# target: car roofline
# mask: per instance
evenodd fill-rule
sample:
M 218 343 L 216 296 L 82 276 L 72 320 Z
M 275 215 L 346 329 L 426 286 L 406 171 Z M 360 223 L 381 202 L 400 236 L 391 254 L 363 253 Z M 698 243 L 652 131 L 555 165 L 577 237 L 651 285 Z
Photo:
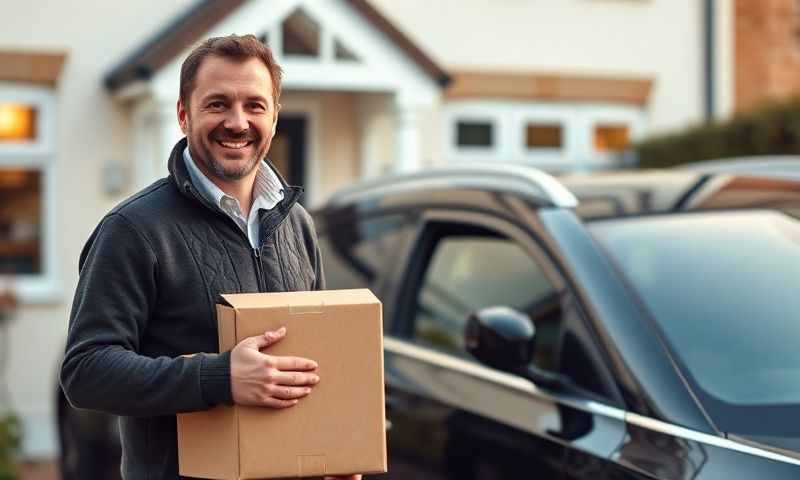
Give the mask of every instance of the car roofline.
M 524 165 L 472 163 L 462 163 L 432 168 L 410 173 L 392 175 L 372 180 L 361 181 L 343 188 L 334 193 L 327 202 L 331 205 L 341 205 L 389 194 L 400 194 L 426 188 L 449 189 L 465 189 L 502 190 L 532 199 L 545 206 L 564 208 L 575 208 L 578 204 L 577 198 L 562 184 L 554 177 L 536 168 Z

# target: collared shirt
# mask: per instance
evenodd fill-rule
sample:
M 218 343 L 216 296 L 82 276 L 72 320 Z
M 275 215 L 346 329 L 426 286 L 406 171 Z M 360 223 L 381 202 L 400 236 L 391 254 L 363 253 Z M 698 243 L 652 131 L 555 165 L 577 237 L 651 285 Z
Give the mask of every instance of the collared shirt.
M 231 218 L 235 221 L 248 238 L 252 247 L 257 249 L 260 244 L 259 209 L 272 210 L 284 197 L 283 186 L 276 174 L 266 162 L 262 161 L 258 168 L 253 188 L 253 200 L 248 218 L 244 217 L 238 200 L 224 192 L 205 175 L 195 164 L 187 147 L 183 152 L 183 158 L 193 183 L 207 201 L 217 206 Z

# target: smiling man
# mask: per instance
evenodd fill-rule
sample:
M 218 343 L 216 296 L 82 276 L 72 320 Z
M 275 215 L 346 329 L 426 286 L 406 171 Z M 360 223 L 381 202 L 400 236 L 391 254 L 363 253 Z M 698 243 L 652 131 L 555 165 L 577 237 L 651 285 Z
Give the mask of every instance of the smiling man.
M 122 202 L 104 217 L 87 241 L 79 260 L 80 275 L 71 313 L 68 342 L 60 378 L 66 396 L 75 407 L 106 411 L 120 416 L 123 453 L 121 470 L 124 479 L 178 479 L 177 464 L 176 414 L 236 403 L 271 408 L 291 408 L 308 395 L 320 380 L 313 359 L 269 355 L 269 347 L 288 334 L 284 328 L 241 341 L 231 352 L 183 355 L 217 351 L 215 304 L 221 293 L 323 289 L 324 281 L 317 239 L 310 217 L 297 201 L 302 189 L 288 185 L 265 160 L 278 120 L 281 72 L 269 49 L 252 35 L 208 39 L 190 53 L 182 65 L 177 117 L 185 137 L 176 144 L 168 161 L 169 175 Z

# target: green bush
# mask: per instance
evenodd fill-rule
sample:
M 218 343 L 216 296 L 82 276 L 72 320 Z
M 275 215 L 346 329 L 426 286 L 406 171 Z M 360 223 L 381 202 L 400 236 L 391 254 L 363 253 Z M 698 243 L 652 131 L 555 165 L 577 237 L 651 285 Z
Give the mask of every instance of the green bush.
M 12 414 L 4 414 L 0 413 L 0 480 L 14 480 L 18 479 L 18 471 L 17 460 L 21 450 L 22 434 L 22 427 L 18 417 Z
M 653 137 L 642 141 L 632 146 L 640 168 L 664 168 L 704 160 L 757 155 L 800 154 L 800 98 L 793 98 L 788 101 L 766 104 L 757 110 L 737 115 L 725 122 L 714 122 L 695 126 L 678 133 Z

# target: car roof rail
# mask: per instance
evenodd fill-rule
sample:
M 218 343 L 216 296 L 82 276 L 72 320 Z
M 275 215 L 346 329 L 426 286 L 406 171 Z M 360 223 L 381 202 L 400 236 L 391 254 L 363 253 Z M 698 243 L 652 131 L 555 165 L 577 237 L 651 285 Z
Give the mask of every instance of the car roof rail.
M 506 191 L 531 198 L 547 206 L 566 208 L 575 208 L 578 204 L 577 198 L 553 176 L 531 166 L 514 164 L 459 163 L 416 171 L 411 173 L 390 175 L 372 180 L 361 181 L 338 190 L 329 199 L 329 204 L 341 204 L 381 195 L 403 193 L 422 188 L 443 188 L 447 189 L 466 188 Z

